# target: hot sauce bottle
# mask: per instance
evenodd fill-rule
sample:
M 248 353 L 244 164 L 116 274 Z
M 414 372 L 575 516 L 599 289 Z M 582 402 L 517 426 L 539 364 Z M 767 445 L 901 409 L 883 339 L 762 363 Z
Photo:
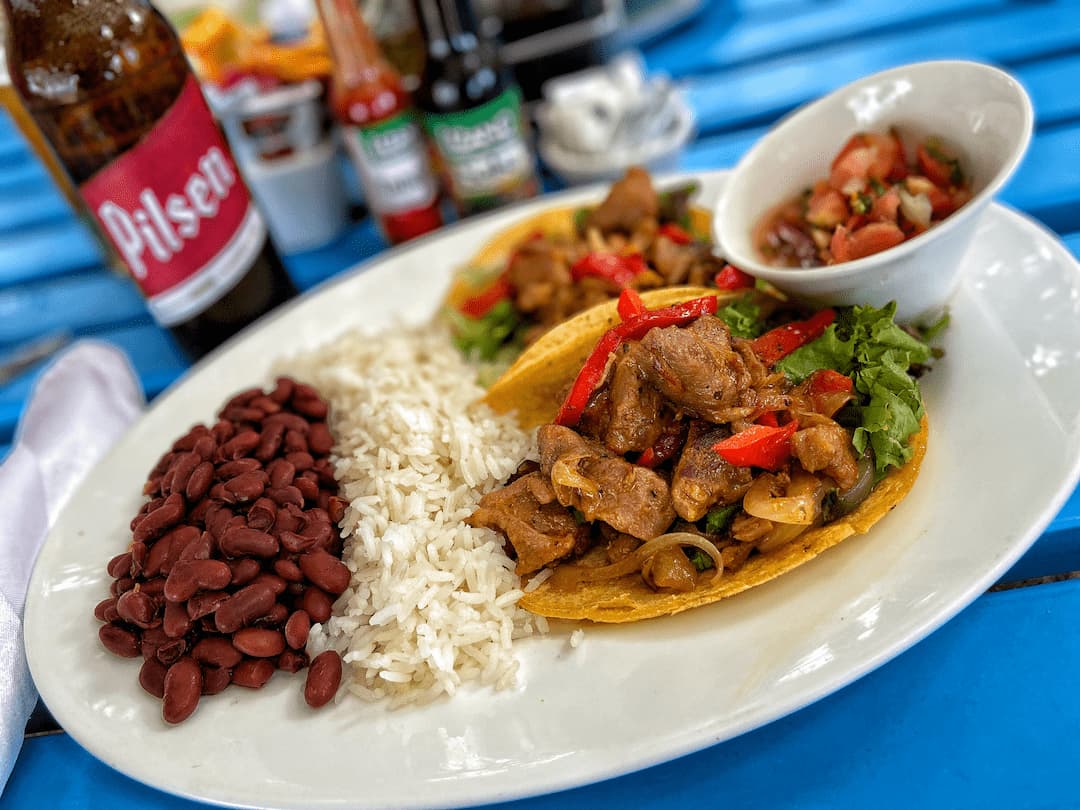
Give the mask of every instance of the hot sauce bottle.
M 413 0 L 413 7 L 426 44 L 426 59 L 420 89 L 413 95 L 440 164 L 440 172 L 461 216 L 489 210 L 507 203 L 535 196 L 539 189 L 533 155 L 523 119 L 521 92 L 499 60 L 495 43 L 481 34 L 469 0 Z
M 353 0 L 318 0 L 318 6 L 335 64 L 331 85 L 331 107 L 344 132 L 346 146 L 355 165 L 369 206 L 391 243 L 398 243 L 437 228 L 443 223 L 438 201 L 439 187 L 431 167 L 423 136 L 399 74 L 385 59 Z
M 83 207 L 109 255 L 137 281 L 157 322 L 170 330 L 189 356 L 198 357 L 297 292 L 271 243 L 266 227 L 222 135 L 207 106 L 173 28 L 146 0 L 1 0 L 9 23 L 7 57 L 13 89 L 70 179 L 71 196 Z

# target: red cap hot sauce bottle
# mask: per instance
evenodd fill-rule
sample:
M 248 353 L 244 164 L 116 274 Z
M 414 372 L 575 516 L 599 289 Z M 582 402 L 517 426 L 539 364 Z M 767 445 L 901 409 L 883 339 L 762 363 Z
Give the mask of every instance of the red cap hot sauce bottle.
M 413 7 L 426 44 L 426 58 L 420 89 L 413 95 L 433 144 L 443 178 L 461 216 L 466 216 L 536 195 L 539 188 L 534 159 L 522 113 L 521 93 L 506 69 L 500 64 L 495 44 L 480 32 L 469 0 L 413 0 Z
M 296 292 L 268 237 L 267 230 L 197 84 L 174 30 L 160 13 L 143 0 L 2 0 L 9 21 L 8 61 L 13 87 L 69 175 L 110 253 L 129 271 L 147 297 L 150 311 L 190 355 L 197 358 Z
M 368 204 L 390 242 L 398 243 L 440 227 L 443 223 L 439 205 L 439 187 L 430 164 L 424 139 L 399 74 L 382 56 L 375 38 L 365 24 L 354 0 L 316 0 L 335 64 L 331 87 L 331 105 L 336 118 L 343 127 L 346 145 L 356 167 Z

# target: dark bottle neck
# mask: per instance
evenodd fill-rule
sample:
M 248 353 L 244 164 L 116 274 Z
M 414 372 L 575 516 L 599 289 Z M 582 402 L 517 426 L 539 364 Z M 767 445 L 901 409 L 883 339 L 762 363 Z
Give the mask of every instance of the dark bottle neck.
M 475 14 L 470 0 L 414 0 L 414 7 L 420 28 L 426 42 L 429 54 L 438 58 L 444 58 L 451 53 L 465 53 L 477 50 L 480 38 Z

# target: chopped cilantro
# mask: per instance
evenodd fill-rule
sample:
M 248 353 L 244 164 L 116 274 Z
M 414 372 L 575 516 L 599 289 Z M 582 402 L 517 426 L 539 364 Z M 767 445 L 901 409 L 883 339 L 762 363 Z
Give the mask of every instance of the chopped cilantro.
M 963 184 L 965 179 L 957 158 L 948 153 L 939 138 L 931 137 L 926 140 L 925 145 L 926 151 L 932 158 L 949 167 L 950 171 L 950 183 L 955 186 L 959 186 Z
M 869 195 L 864 193 L 860 193 L 852 199 L 852 210 L 857 214 L 864 215 L 870 212 L 873 206 L 874 202 L 873 198 Z
M 877 196 L 881 196 L 886 193 L 887 190 L 885 185 L 877 178 L 871 177 L 869 181 L 872 190 Z
M 877 473 L 882 476 L 890 466 L 900 467 L 913 455 L 907 439 L 919 429 L 924 409 L 918 385 L 908 372 L 911 366 L 926 363 L 932 355 L 931 348 L 893 322 L 895 304 L 891 303 L 880 309 L 868 306 L 841 309 L 837 319 L 822 336 L 785 357 L 776 365 L 794 382 L 799 383 L 817 369 L 828 368 L 853 377 L 858 398 L 855 405 L 858 415 L 853 441 L 856 451 L 860 453 L 869 445 L 874 451 Z
M 765 325 L 760 316 L 760 307 L 754 302 L 750 296 L 744 296 L 717 311 L 716 316 L 722 320 L 728 327 L 733 336 L 742 338 L 751 339 L 756 337 L 763 333 Z
M 575 229 L 578 234 L 584 234 L 585 232 L 588 218 L 591 213 L 591 209 L 587 207 L 579 207 L 574 211 L 573 220 Z
M 714 567 L 713 559 L 706 553 L 699 549 L 694 549 L 689 557 L 689 561 L 699 573 Z
M 730 504 L 722 507 L 713 507 L 706 515 L 705 520 L 704 531 L 709 534 L 719 534 L 724 531 L 731 520 L 739 508 L 739 504 Z

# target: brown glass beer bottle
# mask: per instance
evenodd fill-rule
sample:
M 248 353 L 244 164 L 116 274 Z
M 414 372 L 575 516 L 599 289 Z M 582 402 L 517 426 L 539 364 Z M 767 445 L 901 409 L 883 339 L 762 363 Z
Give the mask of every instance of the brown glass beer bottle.
M 296 293 L 228 147 L 209 110 L 170 23 L 144 0 L 1 0 L 8 19 L 7 58 L 12 85 L 71 178 L 101 239 L 141 287 L 153 315 L 194 359 Z

